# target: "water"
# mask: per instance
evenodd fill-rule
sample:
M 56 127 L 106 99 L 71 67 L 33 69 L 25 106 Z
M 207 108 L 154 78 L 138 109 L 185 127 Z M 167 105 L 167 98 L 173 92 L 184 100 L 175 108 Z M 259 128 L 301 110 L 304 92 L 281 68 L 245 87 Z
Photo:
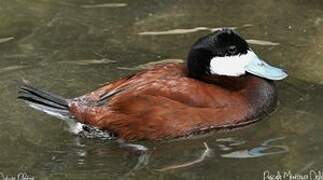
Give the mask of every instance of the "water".
M 323 122 L 323 3 L 319 0 L 302 1 L 212 0 L 161 1 L 157 0 L 143 1 L 117 0 L 113 1 L 93 0 L 89 1 L 81 0 L 0 0 L 0 135 L 0 172 L 5 176 L 15 176 L 23 171 L 37 179 L 237 179 L 262 179 L 264 172 L 289 171 L 293 173 L 307 174 L 311 170 L 323 170 Z M 23 79 L 30 81 L 34 84 L 66 97 L 74 97 L 92 90 L 101 84 L 132 73 L 144 64 L 162 60 L 168 58 L 184 58 L 191 44 L 199 37 L 219 27 L 223 26 L 237 29 L 249 41 L 256 52 L 270 63 L 279 65 L 289 70 L 290 77 L 286 80 L 277 83 L 280 103 L 276 111 L 254 125 L 239 130 L 219 132 L 189 140 L 179 140 L 163 142 L 138 142 L 150 149 L 145 152 L 134 152 L 125 148 L 120 148 L 116 142 L 79 138 L 66 131 L 67 127 L 63 122 L 28 108 L 21 102 L 16 100 L 17 88 Z M 204 142 L 210 148 L 206 153 Z

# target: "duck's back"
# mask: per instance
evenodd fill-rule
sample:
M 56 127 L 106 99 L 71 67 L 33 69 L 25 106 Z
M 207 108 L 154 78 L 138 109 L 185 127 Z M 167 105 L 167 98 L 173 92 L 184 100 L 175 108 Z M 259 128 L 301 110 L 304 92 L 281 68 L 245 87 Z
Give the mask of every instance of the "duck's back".
M 188 77 L 185 65 L 181 64 L 163 64 L 106 85 L 84 96 L 75 99 L 69 104 L 71 113 L 81 122 L 114 132 L 118 136 L 127 140 L 150 139 L 154 140 L 184 136 L 210 129 L 230 126 L 231 127 L 250 122 L 264 112 L 269 111 L 275 103 L 275 98 L 274 89 L 271 83 L 259 78 L 252 76 L 245 76 L 244 85 L 239 89 L 229 89 L 225 87 L 211 83 L 207 83 L 199 80 Z

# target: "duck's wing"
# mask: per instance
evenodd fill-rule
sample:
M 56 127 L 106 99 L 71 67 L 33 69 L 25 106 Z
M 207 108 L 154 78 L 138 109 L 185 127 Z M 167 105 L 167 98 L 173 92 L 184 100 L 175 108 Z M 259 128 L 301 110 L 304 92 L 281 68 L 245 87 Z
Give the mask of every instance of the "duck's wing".
M 242 121 L 246 116 L 246 106 L 240 102 L 236 102 L 237 107 L 232 109 L 232 106 L 221 106 L 215 108 L 205 107 L 195 107 L 167 97 L 151 95 L 147 94 L 133 95 L 129 93 L 125 93 L 125 94 L 108 102 L 109 106 L 87 108 L 81 113 L 76 114 L 77 118 L 83 120 L 85 124 L 90 124 L 97 127 L 111 131 L 119 137 L 129 140 L 148 139 L 154 140 L 184 136 L 221 127 L 230 127 L 228 126 Z

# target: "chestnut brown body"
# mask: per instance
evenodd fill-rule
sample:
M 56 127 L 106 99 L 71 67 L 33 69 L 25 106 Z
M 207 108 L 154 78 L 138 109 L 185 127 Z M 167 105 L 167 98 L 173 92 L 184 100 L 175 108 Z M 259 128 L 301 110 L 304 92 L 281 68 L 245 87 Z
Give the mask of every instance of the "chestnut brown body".
M 70 113 L 80 122 L 111 131 L 121 138 L 128 140 L 140 140 L 144 139 L 157 140 L 185 136 L 195 133 L 212 129 L 239 126 L 253 122 L 258 117 L 266 112 L 271 111 L 276 102 L 276 98 L 273 83 L 269 81 L 248 74 L 240 77 L 231 79 L 223 76 L 205 78 L 205 81 L 200 80 L 189 77 L 187 67 L 183 64 L 171 64 L 159 65 L 131 76 L 113 82 L 83 96 L 70 100 L 68 105 Z

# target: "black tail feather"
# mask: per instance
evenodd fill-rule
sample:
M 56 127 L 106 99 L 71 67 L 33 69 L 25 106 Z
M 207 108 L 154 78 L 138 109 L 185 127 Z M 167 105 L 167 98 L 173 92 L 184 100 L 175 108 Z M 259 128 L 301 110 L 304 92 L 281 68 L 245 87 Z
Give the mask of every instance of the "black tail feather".
M 67 123 L 70 128 L 70 132 L 86 137 L 91 138 L 95 137 L 105 139 L 115 139 L 113 133 L 106 131 L 98 129 L 100 128 L 89 126 L 90 125 L 85 125 L 75 120 L 72 114 L 70 113 L 69 108 L 68 100 L 61 97 L 53 94 L 46 91 L 40 90 L 25 83 L 20 87 L 17 98 L 23 100 L 31 107 L 35 109 L 56 117 L 63 120 Z
M 65 99 L 61 97 L 45 91 L 38 89 L 26 84 L 24 84 L 20 89 L 18 93 L 18 99 L 21 99 L 28 103 L 29 105 L 30 106 L 36 109 L 57 117 L 61 119 L 66 119 L 71 118 L 69 111 L 68 101 Z
M 50 107 L 59 109 L 64 110 L 66 109 L 66 106 L 61 106 L 61 105 L 47 99 L 42 98 L 31 93 L 24 91 L 19 91 L 19 93 L 18 98 L 27 101 L 37 104 L 42 104 L 40 105 L 48 106 Z
M 29 93 L 33 95 L 49 101 L 54 102 L 54 103 L 64 107 L 68 107 L 68 103 L 67 102 L 64 98 L 53 94 L 42 90 L 40 90 L 29 85 L 26 84 L 21 87 L 21 92 L 27 92 L 27 94 Z

